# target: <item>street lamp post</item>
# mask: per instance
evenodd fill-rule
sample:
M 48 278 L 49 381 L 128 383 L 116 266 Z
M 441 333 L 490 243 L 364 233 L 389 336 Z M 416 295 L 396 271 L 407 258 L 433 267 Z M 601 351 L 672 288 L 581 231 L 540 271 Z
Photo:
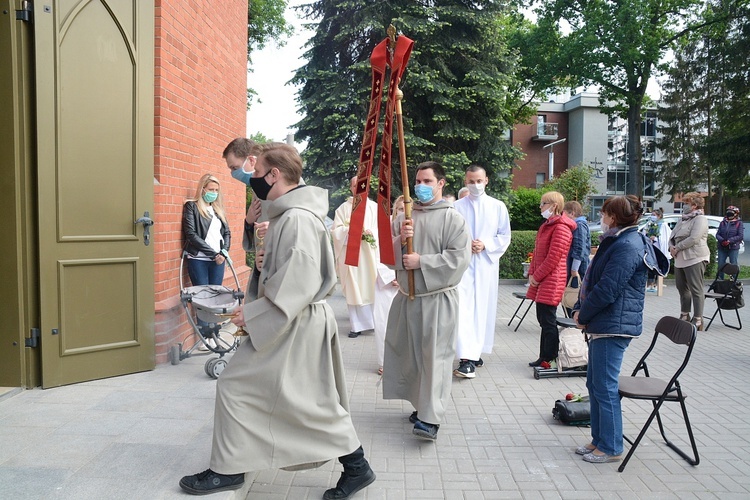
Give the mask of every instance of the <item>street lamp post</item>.
M 548 159 L 548 180 L 552 180 L 554 169 L 553 171 L 554 165 L 554 145 L 565 142 L 566 138 L 558 140 L 543 146 L 543 149 L 550 148 Z

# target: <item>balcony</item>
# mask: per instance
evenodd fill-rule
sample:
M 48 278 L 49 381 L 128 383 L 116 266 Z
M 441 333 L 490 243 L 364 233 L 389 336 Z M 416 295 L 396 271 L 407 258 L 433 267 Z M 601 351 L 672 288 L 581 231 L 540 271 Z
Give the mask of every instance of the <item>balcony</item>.
M 558 139 L 558 123 L 538 122 L 537 127 L 537 134 L 532 137 L 532 141 L 550 142 Z

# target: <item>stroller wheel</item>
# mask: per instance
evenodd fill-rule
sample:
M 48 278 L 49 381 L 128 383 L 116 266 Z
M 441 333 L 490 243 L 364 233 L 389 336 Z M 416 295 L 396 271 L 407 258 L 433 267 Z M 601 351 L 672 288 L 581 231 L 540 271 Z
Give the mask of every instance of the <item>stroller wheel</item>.
M 179 344 L 171 346 L 168 352 L 168 357 L 172 365 L 178 365 L 180 361 L 180 353 L 181 349 Z
M 218 379 L 220 375 L 226 367 L 227 363 L 224 359 L 218 358 L 212 358 L 207 361 L 204 368 L 206 372 L 210 377 L 214 379 Z

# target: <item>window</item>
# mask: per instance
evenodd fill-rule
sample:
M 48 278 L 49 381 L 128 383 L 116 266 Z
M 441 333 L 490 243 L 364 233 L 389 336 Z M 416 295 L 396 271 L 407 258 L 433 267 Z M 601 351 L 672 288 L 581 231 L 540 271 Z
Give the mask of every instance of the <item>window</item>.
M 627 165 L 623 166 L 609 166 L 607 170 L 607 194 L 613 195 L 614 194 L 625 194 L 627 178 Z
M 545 132 L 546 115 L 538 115 L 537 118 L 537 135 L 541 136 L 546 135 Z
M 543 173 L 537 173 L 536 176 L 536 185 L 537 187 L 541 187 L 544 183 L 546 179 L 546 175 Z

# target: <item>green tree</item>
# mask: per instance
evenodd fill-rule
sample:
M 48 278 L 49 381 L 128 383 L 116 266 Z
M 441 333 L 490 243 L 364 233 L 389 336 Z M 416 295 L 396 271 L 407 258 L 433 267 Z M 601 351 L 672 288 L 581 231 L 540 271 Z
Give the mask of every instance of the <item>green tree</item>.
M 368 108 L 370 77 L 369 57 L 373 48 L 384 38 L 387 26 L 392 22 L 399 31 L 416 41 L 402 84 L 407 159 L 410 166 L 426 160 L 440 161 L 446 168 L 450 187 L 454 190 L 462 185 L 464 168 L 476 162 L 487 170 L 493 195 L 506 192 L 510 181 L 507 174 L 518 152 L 502 137 L 514 120 L 508 89 L 514 82 L 516 56 L 507 47 L 505 32 L 507 21 L 506 8 L 498 2 L 449 0 L 427 4 L 404 1 L 378 2 L 371 0 L 321 0 L 301 7 L 308 19 L 314 21 L 315 33 L 307 46 L 306 63 L 295 74 L 293 82 L 300 85 L 298 100 L 304 117 L 297 125 L 297 137 L 309 142 L 305 151 L 306 167 L 311 182 L 339 192 L 339 200 L 345 195 L 348 177 L 356 171 L 362 138 L 363 124 Z M 394 192 L 401 190 L 400 176 L 394 176 Z M 398 158 L 396 144 L 394 139 L 394 160 Z M 401 167 L 394 161 L 394 174 Z
M 516 77 L 509 88 L 509 107 L 515 106 L 513 123 L 529 123 L 531 117 L 536 116 L 536 104 L 546 100 L 548 95 L 571 87 L 571 82 L 566 67 L 560 67 L 561 58 L 558 53 L 561 35 L 555 27 L 550 25 L 550 19 L 540 19 L 537 24 L 529 20 L 520 12 L 514 12 L 509 15 L 508 32 L 508 42 L 510 50 L 517 56 Z
M 615 2 L 604 0 L 554 0 L 538 4 L 537 11 L 540 21 L 559 28 L 561 22 L 565 22 L 570 32 L 561 36 L 560 65 L 567 68 L 567 73 L 577 79 L 580 85 L 599 85 L 602 103 L 612 103 L 611 109 L 604 110 L 626 116 L 628 123 L 628 138 L 627 157 L 629 171 L 626 193 L 641 196 L 643 192 L 642 152 L 640 143 L 641 113 L 649 78 L 662 69 L 663 56 L 673 43 L 685 34 L 702 26 L 700 21 L 692 22 L 692 13 L 703 3 L 698 0 L 624 0 Z
M 719 69 L 725 89 L 725 98 L 721 100 L 716 120 L 717 131 L 708 138 L 705 151 L 710 160 L 721 166 L 716 173 L 716 189 L 721 196 L 716 199 L 715 210 L 723 209 L 723 197 L 725 193 L 732 196 L 747 196 L 750 191 L 750 130 L 747 125 L 747 120 L 750 115 L 750 60 L 747 56 L 750 52 L 750 2 L 746 0 L 724 0 L 708 6 L 704 17 L 709 21 L 712 17 L 720 19 L 710 31 L 715 43 L 722 47 Z
M 287 0 L 248 0 L 248 54 L 249 58 L 253 51 L 263 49 L 269 41 L 273 41 L 279 46 L 283 46 L 285 42 L 284 38 L 290 36 L 293 32 L 293 28 L 291 24 L 286 21 L 284 14 L 287 7 Z
M 594 170 L 590 165 L 582 163 L 567 169 L 559 176 L 548 181 L 545 187 L 549 190 L 557 191 L 561 193 L 566 201 L 578 201 L 584 208 L 584 213 L 586 213 L 587 199 L 589 195 L 597 192 L 593 181 L 594 175 Z
M 736 126 L 743 122 L 750 111 L 750 66 L 746 57 L 736 57 L 749 49 L 750 25 L 747 1 L 741 2 L 718 0 L 707 4 L 702 14 L 705 28 L 682 41 L 675 50 L 675 58 L 668 72 L 669 78 L 664 85 L 663 105 L 660 111 L 661 137 L 658 146 L 664 155 L 657 172 L 661 185 L 661 193 L 675 194 L 696 189 L 705 184 L 711 194 L 708 210 L 712 213 L 722 213 L 724 194 L 739 196 L 750 187 L 748 172 L 750 149 L 750 138 L 746 126 Z

